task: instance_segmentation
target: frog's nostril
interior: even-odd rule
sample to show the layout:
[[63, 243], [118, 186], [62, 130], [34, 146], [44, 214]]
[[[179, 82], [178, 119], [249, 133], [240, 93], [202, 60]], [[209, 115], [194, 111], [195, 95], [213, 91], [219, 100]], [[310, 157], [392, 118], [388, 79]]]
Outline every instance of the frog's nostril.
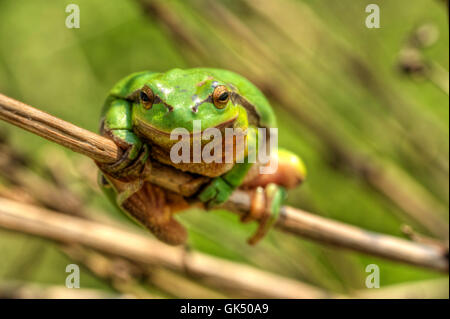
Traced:
[[195, 105], [191, 107], [192, 112], [197, 113], [199, 106], [205, 103], [211, 103], [212, 101], [212, 96], [210, 95], [204, 99], [202, 100], [196, 95], [195, 94], [192, 98], [192, 99], [195, 104]]
[[172, 112], [173, 111], [173, 107], [165, 102], [163, 101], [161, 101], [161, 105], [162, 103], [168, 110], [168, 112]]

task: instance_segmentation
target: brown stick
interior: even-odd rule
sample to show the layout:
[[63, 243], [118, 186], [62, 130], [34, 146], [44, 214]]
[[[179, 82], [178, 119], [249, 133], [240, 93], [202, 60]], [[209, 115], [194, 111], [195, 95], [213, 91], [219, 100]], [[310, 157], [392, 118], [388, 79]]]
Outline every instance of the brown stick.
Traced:
[[246, 265], [228, 261], [196, 252], [189, 252], [180, 247], [169, 246], [144, 235], [71, 216], [30, 205], [23, 204], [0, 198], [0, 227], [7, 229], [35, 235], [65, 243], [79, 244], [88, 247], [107, 253], [126, 258], [145, 265], [162, 266], [177, 271], [200, 277], [209, 283], [219, 285], [228, 289], [247, 292], [256, 298], [328, 298], [332, 296], [318, 288], [288, 278], [262, 271]]
[[[429, 245], [421, 244], [390, 236], [367, 231], [357, 227], [334, 221], [297, 209], [285, 206], [276, 227], [291, 233], [320, 242], [340, 247], [432, 269], [448, 273], [448, 250]], [[0, 118], [9, 122], [99, 161], [114, 162], [118, 158], [120, 151], [112, 141], [96, 134], [85, 130], [0, 94]], [[250, 206], [248, 195], [244, 192], [236, 191], [225, 206], [235, 213], [246, 213]], [[171, 175], [169, 179], [173, 189], [177, 188], [182, 189], [186, 183], [185, 176], [181, 173]], [[149, 179], [157, 183], [161, 178], [160, 171], [154, 170], [153, 175]], [[168, 181], [168, 174], [163, 179]]]
[[337, 246], [343, 247], [377, 256], [446, 272], [448, 271], [448, 259], [445, 257], [446, 249], [423, 244], [364, 230], [360, 228], [324, 218], [298, 209], [294, 209], [290, 207], [284, 207], [283, 216], [284, 221], [280, 220], [280, 228], [293, 233], [324, 243], [328, 243]]
[[[300, 209], [284, 206], [282, 209], [280, 217], [276, 224], [276, 227], [287, 232], [322, 243], [331, 245], [406, 263], [433, 269], [444, 272], [448, 272], [448, 259], [446, 255], [448, 252], [448, 248], [424, 244], [365, 230], [361, 228], [325, 218]], [[245, 192], [237, 190], [231, 196], [229, 200], [224, 206], [233, 212], [242, 214], [246, 212], [250, 204], [249, 196]]]
[[90, 157], [100, 162], [111, 163], [117, 161], [121, 155], [121, 150], [117, 147], [113, 141], [81, 128], [70, 123], [55, 117], [21, 102], [0, 94], [0, 118], [8, 122], [61, 145], [71, 149], [72, 150]]
[[122, 294], [106, 293], [102, 291], [94, 289], [86, 289], [82, 288], [74, 289], [68, 289], [63, 286], [35, 284], [31, 284], [27, 282], [20, 282], [14, 281], [8, 282], [2, 281], [0, 284], [0, 298], [11, 299], [114, 299], [126, 299], [135, 298], [136, 296], [129, 294]]
[[439, 278], [437, 279], [431, 279], [419, 281], [401, 283], [379, 288], [380, 289], [367, 289], [355, 291], [351, 294], [351, 298], [366, 299], [445, 299], [449, 299], [449, 282], [448, 278]]

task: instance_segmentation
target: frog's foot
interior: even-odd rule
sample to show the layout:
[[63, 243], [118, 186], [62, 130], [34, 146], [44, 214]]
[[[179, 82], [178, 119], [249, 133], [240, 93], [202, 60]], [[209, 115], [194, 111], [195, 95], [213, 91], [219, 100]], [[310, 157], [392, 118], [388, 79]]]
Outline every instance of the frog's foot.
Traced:
[[[255, 188], [259, 186], [265, 186], [272, 183], [285, 187], [286, 189], [290, 189], [294, 188], [303, 182], [306, 177], [306, 168], [301, 159], [295, 154], [289, 151], [283, 149], [279, 149], [278, 152], [272, 155], [269, 162], [265, 165], [261, 166], [256, 165], [252, 167], [241, 186], [244, 188]], [[262, 170], [265, 166], [270, 168], [275, 160], [276, 162], [276, 171], [269, 173], [264, 173]]]
[[103, 163], [96, 162], [99, 168], [106, 174], [120, 180], [125, 181], [129, 181], [138, 178], [142, 173], [144, 169], [146, 163], [149, 156], [149, 149], [145, 143], [140, 150], [138, 155], [134, 159], [129, 155], [133, 151], [133, 147], [129, 147], [123, 154], [121, 158], [117, 161], [111, 164]]
[[133, 218], [150, 230], [157, 238], [171, 245], [177, 245], [185, 243], [187, 236], [187, 232], [185, 228], [173, 218], [173, 214], [190, 207], [182, 196], [154, 185], [148, 182], [141, 182], [137, 181], [129, 182], [124, 182], [112, 178], [108, 178], [118, 193], [117, 202], [121, 208]]
[[233, 192], [234, 188], [222, 178], [218, 177], [213, 180], [199, 195], [200, 202], [201, 201], [208, 204], [206, 205], [211, 208], [219, 205], [223, 203], [228, 199], [232, 192]]
[[244, 222], [253, 221], [258, 221], [259, 225], [255, 233], [248, 241], [249, 244], [253, 245], [263, 238], [276, 221], [278, 218], [283, 201], [286, 197], [286, 193], [284, 188], [272, 183], [270, 183], [264, 188], [260, 186], [253, 191], [251, 197], [251, 203], [249, 212], [240, 219]]

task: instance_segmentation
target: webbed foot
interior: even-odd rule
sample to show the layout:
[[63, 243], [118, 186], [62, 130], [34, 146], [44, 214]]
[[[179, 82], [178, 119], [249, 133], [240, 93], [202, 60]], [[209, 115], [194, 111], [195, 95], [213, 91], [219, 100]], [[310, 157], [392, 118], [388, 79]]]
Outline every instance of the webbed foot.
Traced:
[[125, 151], [120, 159], [116, 162], [111, 164], [103, 163], [96, 162], [97, 166], [106, 174], [120, 180], [124, 181], [128, 181], [133, 180], [139, 177], [142, 173], [144, 169], [146, 163], [149, 156], [149, 150], [148, 146], [144, 143], [139, 151], [138, 155], [133, 157], [131, 153], [136, 150], [132, 150], [134, 146], [130, 147]]
[[281, 207], [286, 195], [285, 189], [273, 183], [270, 183], [264, 188], [260, 186], [253, 191], [251, 198], [251, 203], [249, 212], [240, 219], [244, 222], [253, 221], [257, 221], [259, 225], [255, 233], [252, 237], [248, 239], [248, 242], [251, 246], [255, 244], [264, 237], [278, 219]]
[[232, 192], [233, 192], [234, 188], [229, 185], [225, 180], [219, 177], [214, 179], [200, 194], [199, 197], [200, 201], [207, 203], [207, 207], [213, 207], [219, 205], [223, 203], [228, 199]]

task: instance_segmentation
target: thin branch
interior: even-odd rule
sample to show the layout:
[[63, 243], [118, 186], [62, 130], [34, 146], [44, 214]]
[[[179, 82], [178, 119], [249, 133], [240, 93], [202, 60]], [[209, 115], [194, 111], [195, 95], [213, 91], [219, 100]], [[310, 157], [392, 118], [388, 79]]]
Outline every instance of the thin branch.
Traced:
[[79, 153], [83, 154], [101, 162], [110, 163], [117, 161], [121, 157], [121, 152], [114, 142], [105, 138], [101, 138], [96, 134], [65, 121], [50, 115], [44, 112], [1, 94], [0, 95], [0, 118], [8, 122], [61, 145]]
[[408, 282], [391, 285], [377, 289], [367, 289], [356, 291], [350, 295], [353, 298], [376, 299], [448, 299], [449, 295], [449, 282], [448, 278], [439, 278], [437, 279], [425, 280], [413, 282]]
[[[284, 231], [320, 242], [385, 258], [444, 272], [448, 272], [448, 248], [418, 243], [387, 235], [367, 231], [360, 228], [324, 218], [292, 207], [284, 206], [276, 226]], [[120, 155], [120, 150], [111, 140], [80, 128], [22, 103], [0, 94], [0, 118], [57, 143], [99, 161], [114, 162]], [[180, 172], [168, 167], [161, 166], [150, 171], [149, 181], [156, 184], [181, 193], [186, 192], [186, 185], [196, 186], [186, 182], [190, 179], [189, 174]], [[247, 193], [240, 191], [236, 191], [225, 205], [231, 212], [242, 214], [248, 212], [250, 205], [250, 199]]]
[[109, 299], [116, 298], [126, 299], [135, 298], [135, 296], [131, 294], [120, 294], [106, 293], [102, 291], [94, 289], [79, 288], [77, 289], [69, 289], [63, 286], [32, 284], [24, 282], [13, 281], [9, 282], [3, 282], [0, 285], [0, 298], [15, 299]]
[[[287, 206], [283, 206], [279, 219], [276, 224], [276, 227], [290, 233], [319, 242], [339, 247], [357, 251], [393, 260], [404, 262], [410, 264], [429, 268], [444, 272], [448, 272], [448, 257], [445, 257], [449, 250], [445, 246], [429, 245], [365, 230], [361, 228], [325, 218], [300, 209]], [[244, 192], [238, 190], [234, 192], [226, 205], [231, 211], [244, 213], [248, 208], [250, 204], [249, 196]]]
[[[129, 260], [115, 256], [108, 255], [97, 252], [79, 245], [66, 245], [62, 244], [61, 250], [72, 260], [76, 263], [82, 265], [98, 277], [106, 281], [118, 292], [122, 294], [135, 296], [140, 299], [153, 299], [162, 297], [148, 292], [146, 288], [142, 283], [145, 269]], [[181, 298], [188, 296], [195, 299], [195, 293], [188, 289], [179, 289], [178, 293], [186, 292]], [[197, 298], [210, 298], [207, 294]], [[159, 289], [162, 289], [158, 285], [154, 285]], [[214, 295], [214, 291], [211, 290], [211, 295]]]
[[256, 298], [328, 298], [333, 296], [318, 288], [302, 283], [298, 281], [256, 269], [250, 266], [229, 261], [197, 252], [190, 252], [183, 248], [170, 246], [144, 235], [80, 218], [62, 214], [38, 207], [19, 203], [9, 200], [0, 198], [0, 227], [7, 229], [35, 235], [55, 240], [63, 243], [78, 244], [106, 253], [122, 257], [144, 265], [164, 267], [200, 278], [213, 285], [218, 285], [223, 288], [247, 292]]

